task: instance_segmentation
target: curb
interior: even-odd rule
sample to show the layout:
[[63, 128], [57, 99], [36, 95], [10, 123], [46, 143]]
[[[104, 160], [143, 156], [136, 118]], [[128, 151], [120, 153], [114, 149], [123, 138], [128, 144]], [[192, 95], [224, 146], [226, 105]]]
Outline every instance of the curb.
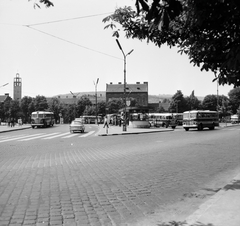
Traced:
[[[214, 195], [207, 201], [199, 206], [199, 207], [196, 211], [186, 218], [185, 222], [187, 223], [186, 226], [191, 226], [196, 225], [201, 222], [199, 220], [206, 218], [207, 215], [212, 208], [213, 210], [215, 206], [219, 206], [217, 204], [220, 200], [222, 198], [225, 196], [229, 195], [228, 192], [230, 190], [234, 183], [235, 182], [240, 180], [240, 173], [237, 175], [223, 187]], [[239, 222], [232, 222], [234, 226], [235, 225], [239, 225]], [[225, 214], [227, 210], [228, 209], [224, 209]], [[239, 199], [240, 197], [236, 197], [236, 199]], [[240, 218], [238, 218], [238, 221], [240, 221]], [[229, 225], [232, 225], [230, 223], [229, 221]], [[215, 225], [213, 221], [213, 225]], [[238, 215], [237, 213], [234, 214]], [[226, 213], [225, 216], [227, 215]]]
[[4, 133], [9, 132], [21, 130], [29, 129], [32, 127], [24, 127], [22, 128], [18, 128], [6, 130], [0, 131], [0, 133]]

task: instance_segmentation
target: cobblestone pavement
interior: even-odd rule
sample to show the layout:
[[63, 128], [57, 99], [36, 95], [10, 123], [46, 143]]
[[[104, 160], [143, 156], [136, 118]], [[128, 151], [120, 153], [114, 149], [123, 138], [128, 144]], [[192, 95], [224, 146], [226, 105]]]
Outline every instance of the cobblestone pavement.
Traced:
[[[205, 168], [213, 164], [212, 159], [206, 159], [203, 153], [209, 149], [203, 146], [199, 157], [197, 149], [193, 153], [180, 147], [186, 140], [171, 141], [171, 148], [166, 144], [156, 143], [150, 144], [146, 153], [146, 143], [142, 136], [132, 138], [123, 136], [120, 141], [118, 137], [104, 137], [104, 145], [98, 142], [102, 137], [89, 138], [88, 143], [80, 141], [71, 144], [65, 141], [58, 143], [38, 146], [33, 143], [21, 143], [18, 147], [14, 144], [6, 145], [4, 150], [0, 149], [0, 225], [17, 226], [21, 225], [42, 226], [48, 225], [83, 226], [108, 226], [129, 225], [139, 219], [145, 218], [164, 206], [166, 196], [170, 194], [172, 201], [176, 201], [178, 192], [182, 192], [180, 184], [187, 183], [189, 195], [195, 189], [197, 184], [202, 182], [196, 180], [198, 175], [202, 178], [208, 177], [205, 173]], [[217, 151], [217, 160], [214, 155], [214, 151], [211, 152], [212, 157], [217, 162], [224, 161], [226, 154], [225, 149], [230, 146], [222, 141], [220, 150]], [[227, 162], [239, 161], [232, 156]], [[204, 165], [198, 163], [204, 157]], [[222, 168], [215, 168], [216, 172]]]

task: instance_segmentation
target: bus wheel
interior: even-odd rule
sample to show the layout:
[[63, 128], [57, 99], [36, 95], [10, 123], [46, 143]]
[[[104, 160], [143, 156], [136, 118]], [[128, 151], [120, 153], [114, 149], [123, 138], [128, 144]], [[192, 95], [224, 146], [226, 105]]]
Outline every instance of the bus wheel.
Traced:
[[185, 131], [189, 131], [189, 128], [185, 128], [184, 127]]
[[36, 126], [32, 126], [33, 130], [35, 127]]
[[203, 127], [201, 123], [198, 127], [198, 130], [201, 131], [203, 130]]
[[176, 127], [177, 126], [172, 126], [172, 129], [175, 129]]

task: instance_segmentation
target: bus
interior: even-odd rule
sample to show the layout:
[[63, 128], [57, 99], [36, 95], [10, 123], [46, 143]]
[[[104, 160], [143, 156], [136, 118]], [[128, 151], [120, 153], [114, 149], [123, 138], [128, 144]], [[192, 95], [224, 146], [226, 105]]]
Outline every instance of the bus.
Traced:
[[183, 112], [183, 128], [187, 131], [191, 128], [195, 128], [199, 130], [200, 131], [207, 127], [208, 128], [211, 130], [212, 130], [217, 126], [219, 126], [219, 115], [217, 111], [203, 110], [190, 110], [192, 111], [187, 111]]
[[158, 127], [164, 127], [168, 128], [169, 126], [175, 129], [177, 125], [176, 117], [171, 113], [149, 113], [149, 122], [151, 126]]
[[39, 127], [49, 127], [54, 125], [54, 116], [53, 112], [43, 111], [35, 111], [37, 112], [32, 112], [31, 115], [31, 124], [32, 128]]
[[234, 124], [238, 124], [240, 122], [240, 118], [239, 115], [235, 114], [236, 115], [231, 115], [231, 123]]
[[176, 123], [177, 125], [182, 126], [183, 120], [183, 113], [173, 113], [174, 118], [176, 119]]
[[[85, 124], [95, 124], [96, 122], [96, 116], [90, 115], [92, 116], [88, 116], [84, 115], [86, 116], [80, 116], [80, 119], [82, 119], [82, 122]], [[103, 123], [103, 118], [101, 116], [97, 116], [98, 122], [98, 124]]]

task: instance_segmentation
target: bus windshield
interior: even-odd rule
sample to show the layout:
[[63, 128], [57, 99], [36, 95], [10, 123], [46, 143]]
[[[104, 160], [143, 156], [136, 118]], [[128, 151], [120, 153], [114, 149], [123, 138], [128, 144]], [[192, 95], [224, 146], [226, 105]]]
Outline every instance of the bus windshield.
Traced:
[[197, 113], [183, 113], [183, 119], [193, 119], [197, 118]]

